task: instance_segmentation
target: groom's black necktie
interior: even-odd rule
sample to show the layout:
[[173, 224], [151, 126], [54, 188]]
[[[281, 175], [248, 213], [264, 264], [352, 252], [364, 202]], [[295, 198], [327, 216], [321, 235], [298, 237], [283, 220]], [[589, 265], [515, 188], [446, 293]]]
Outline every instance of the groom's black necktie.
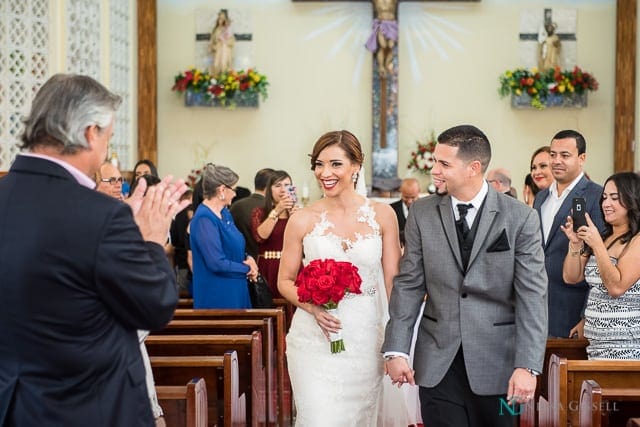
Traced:
[[464, 204], [460, 203], [456, 205], [459, 213], [459, 219], [456, 223], [463, 238], [463, 240], [466, 240], [470, 230], [466, 220], [466, 216], [470, 208], [474, 208], [472, 204]]

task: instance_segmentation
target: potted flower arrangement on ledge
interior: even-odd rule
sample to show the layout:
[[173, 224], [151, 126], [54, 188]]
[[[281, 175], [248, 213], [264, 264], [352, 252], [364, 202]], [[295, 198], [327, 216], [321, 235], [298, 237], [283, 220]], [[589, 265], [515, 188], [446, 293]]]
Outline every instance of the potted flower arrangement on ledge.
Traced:
[[434, 132], [430, 132], [432, 133], [426, 142], [416, 141], [416, 146], [415, 150], [411, 152], [411, 155], [407, 165], [408, 169], [416, 171], [424, 175], [429, 175], [435, 163], [433, 155], [434, 150], [437, 143]]
[[535, 67], [530, 70], [519, 68], [512, 71], [508, 70], [499, 77], [500, 84], [499, 93], [503, 98], [511, 94], [511, 105], [516, 108], [533, 107], [539, 109], [558, 106], [580, 108], [587, 106], [587, 92], [598, 90], [598, 82], [592, 74], [585, 72], [576, 66], [573, 70], [562, 70], [558, 67], [551, 69], [540, 71]]
[[175, 76], [175, 82], [172, 90], [185, 94], [185, 106], [222, 106], [230, 108], [238, 107], [258, 107], [259, 97], [264, 101], [267, 97], [267, 90], [268, 82], [265, 75], [258, 73], [256, 69], [240, 70], [232, 70], [213, 77], [209, 72], [191, 68]]

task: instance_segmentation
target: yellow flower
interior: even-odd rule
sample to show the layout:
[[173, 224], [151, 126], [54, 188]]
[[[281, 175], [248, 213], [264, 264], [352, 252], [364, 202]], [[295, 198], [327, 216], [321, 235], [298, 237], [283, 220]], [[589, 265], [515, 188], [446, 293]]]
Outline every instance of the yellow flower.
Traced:
[[538, 73], [538, 71], [539, 71], [537, 67], [535, 67], [535, 66], [531, 68], [531, 73], [534, 74]]
[[522, 94], [521, 88], [520, 90], [519, 88], [515, 90], [516, 95], [518, 95], [518, 96]]
[[506, 77], [511, 78], [513, 74], [512, 73], [511, 71], [506, 71], [505, 74]]
[[564, 84], [560, 84], [559, 86], [558, 84], [558, 92], [560, 93], [564, 93], [566, 89], [566, 88]]

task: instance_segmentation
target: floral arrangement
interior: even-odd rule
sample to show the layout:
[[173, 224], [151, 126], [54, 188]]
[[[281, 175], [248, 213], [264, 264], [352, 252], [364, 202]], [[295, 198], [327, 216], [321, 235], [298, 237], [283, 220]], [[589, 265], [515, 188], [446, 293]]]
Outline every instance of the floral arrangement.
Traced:
[[432, 132], [426, 143], [416, 141], [416, 149], [411, 152], [411, 156], [407, 166], [408, 169], [417, 171], [425, 175], [429, 174], [435, 163], [433, 155], [434, 150], [437, 143], [434, 132]]
[[217, 76], [212, 76], [209, 72], [200, 70], [195, 68], [191, 68], [175, 76], [172, 90], [176, 91], [181, 93], [188, 90], [197, 93], [205, 94], [208, 99], [219, 99], [223, 104], [228, 100], [232, 100], [234, 96], [238, 93], [259, 94], [264, 101], [267, 97], [267, 86], [269, 84], [265, 75], [259, 73], [254, 69], [224, 72]]
[[192, 169], [189, 174], [187, 178], [187, 184], [191, 187], [189, 188], [194, 189], [196, 184], [200, 178], [202, 174], [204, 167], [203, 168], [197, 169]]
[[585, 72], [576, 66], [573, 70], [562, 70], [558, 67], [539, 72], [535, 67], [530, 70], [519, 68], [512, 71], [508, 70], [499, 77], [500, 85], [499, 92], [502, 98], [511, 95], [517, 95], [528, 94], [531, 98], [531, 105], [536, 108], [544, 110], [546, 98], [551, 94], [557, 94], [563, 96], [570, 96], [573, 94], [582, 94], [588, 91], [596, 91], [598, 88], [598, 82], [592, 74]]
[[[362, 282], [357, 267], [350, 263], [328, 259], [323, 260], [317, 259], [312, 261], [298, 273], [295, 283], [297, 289], [298, 301], [305, 303], [309, 303], [323, 306], [331, 314], [337, 317], [338, 304], [344, 297], [346, 293], [361, 294], [360, 286]], [[330, 334], [331, 353], [337, 353], [345, 351], [344, 342], [339, 332]]]

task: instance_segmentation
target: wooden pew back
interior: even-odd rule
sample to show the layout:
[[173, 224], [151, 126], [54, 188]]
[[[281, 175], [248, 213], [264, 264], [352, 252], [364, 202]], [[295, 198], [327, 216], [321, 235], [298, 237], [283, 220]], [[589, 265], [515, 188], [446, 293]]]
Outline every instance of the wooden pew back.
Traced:
[[602, 360], [571, 360], [553, 355], [550, 359], [548, 380], [549, 394], [548, 402], [550, 419], [544, 415], [545, 423], [542, 422], [543, 412], [541, 406], [541, 427], [549, 422], [554, 426], [565, 426], [569, 425], [577, 426], [579, 422], [579, 401], [583, 381], [591, 379], [596, 381], [604, 387], [610, 387], [631, 388], [640, 384], [640, 361]]
[[262, 337], [260, 331], [254, 331], [252, 335], [152, 335], [147, 338], [145, 342], [150, 356], [217, 356], [224, 355], [226, 351], [235, 350], [238, 357], [240, 392], [245, 394], [247, 419], [251, 421], [251, 425], [255, 426], [266, 423], [267, 414], [265, 401], [259, 398], [265, 396], [265, 375], [262, 358]]
[[165, 421], [168, 426], [177, 427], [207, 427], [208, 423], [207, 414], [207, 394], [205, 380], [201, 378], [194, 378], [184, 386], [157, 386], [156, 391], [160, 406], [163, 408]]
[[235, 320], [227, 319], [221, 320], [217, 319], [173, 320], [162, 330], [153, 333], [157, 335], [210, 335], [239, 334], [250, 335], [257, 330], [262, 333], [263, 353], [263, 360], [265, 373], [266, 395], [259, 398], [267, 402], [267, 409], [269, 424], [275, 424], [277, 413], [276, 409], [278, 386], [275, 381], [276, 371], [276, 357], [273, 318], [268, 317], [260, 319], [239, 319]]
[[154, 356], [150, 358], [156, 384], [169, 386], [181, 383], [186, 378], [201, 377], [205, 380], [209, 404], [207, 411], [210, 426], [218, 425], [228, 427], [246, 424], [246, 417], [245, 394], [240, 395], [239, 386], [239, 369], [236, 351], [228, 351], [222, 356]]
[[231, 320], [273, 318], [275, 322], [276, 370], [276, 384], [278, 392], [278, 425], [285, 426], [290, 425], [292, 421], [291, 388], [286, 367], [285, 347], [286, 329], [286, 318], [283, 308], [276, 308], [272, 309], [176, 309], [174, 316], [174, 320], [201, 319], [227, 319]]
[[640, 383], [635, 388], [601, 387], [595, 380], [587, 380], [582, 383], [580, 402], [580, 409], [579, 418], [581, 427], [604, 427], [624, 425], [630, 416], [640, 415]]
[[549, 362], [552, 353], [568, 359], [581, 360], [587, 360], [586, 348], [588, 345], [588, 340], [584, 339], [556, 338], [548, 338], [546, 343], [544, 360], [543, 365], [543, 370], [540, 376], [537, 377], [537, 384], [534, 396], [530, 403], [523, 405], [523, 409], [520, 418], [519, 427], [534, 427], [538, 426], [538, 404], [540, 396], [544, 396], [545, 401], [548, 401], [548, 386], [547, 382], [548, 378]]

